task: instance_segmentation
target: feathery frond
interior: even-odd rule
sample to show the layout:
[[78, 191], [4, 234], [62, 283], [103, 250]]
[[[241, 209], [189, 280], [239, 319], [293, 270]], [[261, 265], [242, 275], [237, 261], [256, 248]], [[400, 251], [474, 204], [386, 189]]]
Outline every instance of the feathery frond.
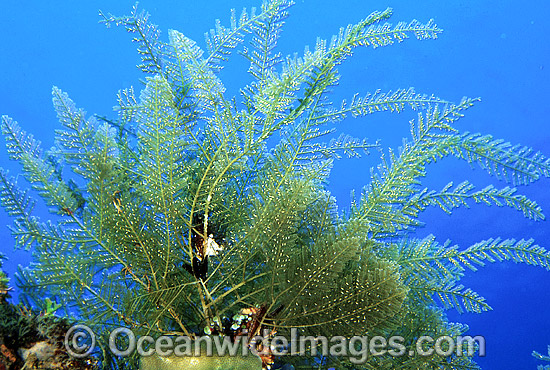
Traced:
[[437, 206], [450, 215], [453, 209], [463, 206], [469, 208], [468, 200], [472, 200], [476, 203], [483, 203], [487, 205], [508, 206], [522, 212], [526, 218], [537, 220], [544, 220], [545, 217], [537, 203], [522, 195], [516, 194], [517, 189], [507, 187], [500, 189], [496, 189], [492, 184], [479, 191], [473, 191], [474, 186], [466, 180], [453, 188], [453, 182], [448, 183], [441, 191], [436, 191], [424, 189], [413, 196], [404, 207], [404, 213], [416, 216], [419, 211], [423, 211], [429, 206]]
[[3, 207], [9, 215], [14, 218], [14, 221], [19, 222], [26, 220], [32, 213], [36, 202], [29, 194], [28, 190], [23, 191], [18, 187], [14, 178], [8, 177], [8, 173], [2, 169], [0, 169], [0, 201]]
[[433, 162], [448, 155], [449, 146], [447, 142], [455, 137], [456, 129], [451, 125], [462, 116], [462, 111], [470, 107], [475, 100], [465, 98], [460, 104], [448, 106], [442, 109], [437, 105], [429, 109], [425, 117], [419, 113], [418, 123], [411, 122], [412, 142], [405, 141], [398, 154], [390, 150], [388, 161], [383, 155], [381, 164], [378, 168], [378, 174], [372, 171], [372, 181], [363, 191], [360, 203], [352, 213], [370, 221], [373, 234], [392, 235], [400, 231], [419, 225], [414, 216], [404, 207], [418, 191], [419, 179], [425, 175], [425, 168], [428, 163]]
[[284, 21], [288, 16], [288, 9], [295, 2], [288, 0], [279, 1], [263, 2], [262, 7], [262, 12], [265, 16], [257, 21], [253, 28], [253, 37], [251, 41], [252, 50], [250, 52], [245, 48], [243, 54], [250, 62], [249, 72], [259, 81], [263, 81], [269, 73], [273, 72], [275, 66], [282, 61], [281, 54], [275, 51], [276, 44], [281, 32]]
[[[380, 48], [413, 37], [421, 40], [437, 38], [441, 30], [433, 21], [385, 23], [393, 11], [375, 12], [356, 24], [341, 29], [329, 40], [318, 39], [313, 48], [282, 58], [276, 46], [292, 0], [264, 0], [260, 11], [231, 12], [229, 27], [216, 20], [215, 28], [206, 34], [206, 53], [195, 41], [173, 29], [162, 42], [159, 29], [135, 5], [130, 16], [118, 17], [101, 13], [103, 23], [123, 25], [138, 44], [139, 68], [148, 75], [139, 95], [131, 88], [118, 92], [118, 118], [87, 116], [61, 89], [53, 87], [53, 103], [62, 128], [56, 131], [56, 146], [44, 155], [38, 142], [7, 115], [1, 119], [9, 157], [19, 162], [32, 191], [18, 189], [16, 181], [0, 170], [0, 202], [15, 222], [11, 228], [17, 247], [34, 248], [34, 263], [16, 275], [24, 302], [41, 306], [44, 296], [55, 296], [67, 315], [75, 315], [97, 333], [100, 348], [108, 347], [107, 329], [126, 325], [137, 335], [163, 335], [251, 337], [267, 328], [282, 335], [297, 327], [302, 335], [399, 335], [410, 349], [421, 335], [457, 337], [467, 331], [464, 325], [449, 323], [442, 309], [477, 312], [491, 309], [482, 296], [459, 283], [467, 268], [474, 271], [488, 262], [510, 260], [550, 269], [550, 253], [530, 240], [488, 239], [461, 250], [447, 242], [440, 246], [432, 235], [418, 241], [407, 234], [422, 224], [418, 215], [432, 205], [447, 212], [476, 203], [512, 207], [536, 222], [545, 218], [539, 205], [511, 188], [488, 186], [478, 191], [468, 181], [436, 191], [420, 187], [429, 165], [452, 155], [478, 165], [498, 178], [522, 186], [550, 174], [550, 160], [537, 151], [477, 134], [461, 133], [456, 123], [478, 99], [463, 98], [457, 105], [431, 95], [416, 93], [413, 88], [357, 94], [336, 109], [328, 95], [340, 78], [337, 68], [359, 47]], [[379, 111], [401, 113], [406, 107], [419, 112], [410, 123], [410, 135], [397, 150], [381, 150], [380, 143], [339, 133], [329, 125], [349, 117], [364, 117]], [[381, 154], [381, 165], [371, 171], [371, 180], [349, 212], [340, 215], [326, 184], [333, 162], [343, 156], [358, 158], [376, 147]], [[336, 356], [277, 359], [300, 365], [316, 363], [319, 368], [390, 369], [477, 369], [471, 353], [466, 356], [420, 356], [370, 357], [362, 364]], [[240, 97], [228, 97], [219, 72], [232, 52], [240, 47], [254, 81], [242, 88]], [[44, 223], [33, 215], [33, 191], [38, 193], [55, 217]], [[122, 368], [136, 360], [104, 355], [104, 367]]]
[[52, 164], [42, 159], [42, 152], [40, 148], [40, 143], [20, 129], [19, 125], [10, 118], [6, 116], [2, 116], [2, 132], [6, 140], [7, 150], [11, 159], [19, 161], [22, 165], [25, 177], [33, 187], [42, 197], [53, 212], [60, 213], [75, 209], [76, 201], [69, 187], [59, 177], [58, 172]]
[[203, 58], [203, 52], [196, 44], [196, 43], [175, 30], [170, 30], [170, 42], [174, 49], [177, 59], [181, 65], [185, 66], [189, 82], [196, 98], [199, 104], [205, 108], [212, 109], [220, 103], [223, 99], [223, 94], [225, 90], [221, 82], [208, 64], [207, 60]]
[[347, 104], [346, 100], [342, 101], [340, 109], [330, 108], [313, 119], [320, 122], [336, 122], [345, 119], [349, 113], [355, 118], [365, 116], [377, 112], [388, 111], [401, 113], [407, 105], [414, 110], [418, 110], [425, 109], [431, 105], [438, 104], [447, 104], [449, 103], [433, 95], [429, 96], [425, 94], [416, 93], [412, 87], [407, 89], [398, 89], [395, 91], [381, 92], [381, 89], [362, 97], [357, 94], [353, 96], [349, 105]]
[[513, 145], [500, 139], [495, 139], [490, 135], [471, 134], [466, 132], [462, 135], [455, 138], [452, 148], [452, 154], [471, 163], [476, 163], [490, 174], [500, 179], [515, 185], [526, 185], [537, 180], [542, 176], [546, 177], [550, 177], [550, 158], [545, 157], [541, 152], [535, 152], [530, 148], [519, 145]]
[[99, 15], [103, 18], [100, 22], [105, 24], [108, 28], [112, 24], [121, 25], [125, 27], [128, 32], [134, 34], [132, 41], [138, 43], [138, 51], [143, 62], [137, 66], [145, 73], [152, 74], [161, 73], [163, 66], [162, 60], [163, 46], [159, 39], [160, 31], [157, 26], [149, 22], [149, 13], [143, 11], [139, 11], [137, 2], [133, 7], [132, 12], [130, 16], [116, 17], [109, 13], [105, 14], [100, 11]]

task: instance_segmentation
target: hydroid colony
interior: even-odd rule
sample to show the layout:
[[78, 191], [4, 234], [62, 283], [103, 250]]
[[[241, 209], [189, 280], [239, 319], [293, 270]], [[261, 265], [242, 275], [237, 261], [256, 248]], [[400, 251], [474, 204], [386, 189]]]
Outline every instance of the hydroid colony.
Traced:
[[[448, 323], [443, 308], [480, 312], [491, 309], [482, 296], [458, 283], [465, 270], [498, 260], [511, 260], [550, 268], [550, 254], [531, 240], [484, 240], [465, 249], [438, 243], [432, 235], [420, 241], [409, 236], [420, 225], [418, 214], [432, 205], [448, 212], [473, 202], [510, 206], [534, 221], [545, 219], [539, 206], [512, 188], [490, 186], [477, 191], [469, 181], [434, 191], [420, 186], [428, 164], [452, 156], [474, 163], [499, 179], [514, 185], [525, 185], [550, 174], [550, 161], [539, 152], [484, 135], [458, 131], [455, 124], [478, 99], [465, 98], [456, 105], [433, 96], [418, 94], [411, 88], [385, 92], [377, 90], [339, 105], [331, 101], [329, 91], [340, 80], [337, 67], [359, 47], [372, 48], [390, 46], [408, 38], [435, 39], [441, 30], [433, 21], [387, 24], [392, 9], [373, 13], [359, 23], [342, 29], [330, 40], [320, 40], [299, 57], [282, 58], [275, 48], [291, 1], [268, 0], [257, 11], [232, 13], [228, 28], [220, 23], [206, 36], [207, 51], [178, 31], [169, 30], [167, 43], [145, 13], [134, 9], [130, 16], [103, 15], [104, 23], [122, 25], [134, 36], [142, 61], [139, 67], [147, 75], [143, 91], [121, 90], [115, 119], [86, 116], [61, 89], [53, 87], [53, 103], [61, 124], [54, 148], [44, 153], [38, 142], [7, 115], [1, 119], [9, 157], [20, 162], [33, 193], [20, 189], [5, 172], [1, 173], [2, 203], [14, 220], [12, 231], [18, 247], [34, 249], [35, 263], [20, 273], [18, 284], [28, 302], [40, 305], [41, 297], [54, 297], [72, 315], [101, 334], [99, 355], [107, 369], [135, 366], [136, 358], [123, 359], [110, 356], [106, 335], [110, 328], [129, 326], [137, 335], [252, 335], [264, 327], [283, 335], [295, 326], [306, 336], [401, 335], [409, 347], [419, 335], [463, 335], [466, 326]], [[345, 135], [326, 140], [334, 131], [332, 124], [348, 116], [361, 117], [382, 111], [402, 112], [406, 107], [419, 111], [417, 119], [410, 122], [410, 136], [397, 151], [386, 150], [366, 187], [348, 212], [340, 214], [325, 184], [333, 162], [344, 154], [355, 157], [379, 145]], [[262, 357], [264, 368], [274, 361], [315, 368], [477, 368], [471, 357], [371, 356], [359, 366], [342, 357]], [[250, 63], [251, 83], [241, 88], [239, 97], [227, 96], [218, 73], [236, 48]], [[55, 217], [46, 223], [33, 216], [34, 193], [43, 199]]]

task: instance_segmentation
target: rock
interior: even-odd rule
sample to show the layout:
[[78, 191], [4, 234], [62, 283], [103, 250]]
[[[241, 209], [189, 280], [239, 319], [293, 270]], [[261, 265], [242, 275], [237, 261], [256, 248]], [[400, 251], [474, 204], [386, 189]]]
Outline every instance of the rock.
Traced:
[[45, 341], [40, 341], [42, 342], [38, 342], [28, 349], [20, 348], [19, 353], [22, 359], [26, 361], [30, 356], [37, 360], [41, 361], [45, 361], [53, 356], [55, 352], [55, 348], [52, 345]]
[[10, 369], [15, 362], [17, 362], [17, 359], [14, 353], [8, 348], [3, 344], [1, 344], [0, 347], [0, 370], [5, 370]]

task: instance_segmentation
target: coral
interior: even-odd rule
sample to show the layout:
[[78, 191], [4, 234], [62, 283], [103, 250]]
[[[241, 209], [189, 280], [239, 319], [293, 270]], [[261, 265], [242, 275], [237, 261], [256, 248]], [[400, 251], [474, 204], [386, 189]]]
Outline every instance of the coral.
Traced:
[[91, 370], [95, 368], [94, 361], [70, 358], [64, 347], [65, 334], [69, 327], [67, 321], [53, 316], [46, 316], [42, 313], [33, 312], [26, 309], [22, 306], [14, 306], [7, 302], [3, 302], [0, 306], [0, 364], [4, 365], [6, 369], [46, 369], [50, 370], [59, 369], [69, 369]]
[[[37, 312], [27, 309], [24, 305], [13, 306], [7, 299], [7, 293], [0, 293], [4, 295], [0, 301], [0, 369], [8, 370], [33, 369], [55, 370], [60, 369], [91, 370], [95, 368], [95, 361], [87, 359], [74, 359], [69, 356], [64, 347], [65, 335], [70, 326], [66, 320], [54, 316], [56, 306], [46, 297], [50, 310], [42, 312]], [[9, 290], [5, 285], [4, 291]]]
[[[136, 336], [161, 335], [252, 337], [264, 329], [285, 335], [295, 326], [304, 335], [349, 336], [358, 335], [401, 335], [409, 349], [419, 335], [458, 336], [465, 333], [466, 326], [449, 323], [442, 309], [481, 312], [491, 308], [482, 296], [458, 283], [467, 269], [474, 270], [488, 262], [510, 260], [550, 268], [550, 253], [530, 240], [487, 239], [464, 249], [437, 243], [433, 235], [419, 241], [410, 235], [421, 224], [417, 216], [428, 207], [439, 207], [447, 212], [474, 202], [510, 206], [534, 221], [545, 218], [538, 204], [509, 187], [476, 189], [468, 182], [446, 185], [440, 192], [420, 187], [428, 165], [452, 156], [477, 165], [501, 180], [519, 187], [550, 175], [550, 161], [543, 154], [484, 135], [458, 131], [455, 124], [478, 99], [465, 98], [456, 104], [408, 88], [356, 96], [347, 105], [330, 102], [330, 88], [339, 82], [338, 66], [358, 48], [386, 47], [413, 37], [421, 40], [436, 39], [441, 30], [433, 21], [387, 24], [392, 9], [373, 13], [359, 23], [341, 29], [330, 41], [322, 40], [299, 56], [282, 59], [275, 49], [291, 0], [268, 0], [257, 10], [232, 15], [229, 28], [218, 24], [207, 36], [207, 51], [178, 31], [170, 30], [168, 43], [161, 40], [158, 28], [150, 22], [148, 14], [134, 9], [130, 16], [118, 17], [102, 13], [104, 23], [122, 25], [135, 36], [146, 86], [137, 97], [132, 88], [120, 91], [116, 118], [88, 116], [59, 88], [53, 87], [53, 104], [60, 122], [55, 147], [44, 154], [38, 142], [7, 115], [1, 119], [9, 157], [19, 162], [32, 191], [22, 190], [4, 171], [0, 172], [0, 200], [14, 221], [12, 231], [18, 248], [33, 248], [35, 261], [17, 277], [26, 302], [47, 313], [56, 308], [40, 297], [53, 297], [67, 316], [74, 315], [98, 334], [99, 355], [105, 368], [137, 367], [138, 357], [123, 358], [109, 355], [108, 329], [120, 326], [130, 327]], [[334, 124], [349, 115], [360, 118], [381, 111], [400, 112], [408, 108], [420, 111], [410, 125], [411, 136], [397, 151], [381, 149], [379, 144], [345, 135], [331, 138]], [[341, 356], [268, 357], [261, 357], [264, 369], [277, 362], [321, 368], [478, 368], [470, 356], [374, 356], [360, 366]], [[371, 171], [371, 180], [347, 212], [341, 213], [325, 184], [333, 162], [344, 154], [356, 158], [374, 148], [382, 152], [381, 165]], [[251, 82], [240, 90], [240, 99], [228, 96], [218, 74], [224, 63], [247, 39], [251, 44], [240, 52], [250, 64]], [[142, 368], [174, 368], [192, 359], [152, 357], [141, 362]], [[36, 194], [55, 216], [49, 222], [40, 221], [33, 213]]]
[[6, 369], [45, 369], [49, 370], [62, 369], [69, 369], [90, 370], [95, 369], [95, 361], [87, 359], [73, 359], [66, 351], [64, 345], [65, 335], [70, 326], [67, 321], [51, 315], [47, 316], [43, 314], [27, 310], [22, 306], [14, 306], [7, 302], [3, 302], [0, 306], [0, 364], [4, 365]]

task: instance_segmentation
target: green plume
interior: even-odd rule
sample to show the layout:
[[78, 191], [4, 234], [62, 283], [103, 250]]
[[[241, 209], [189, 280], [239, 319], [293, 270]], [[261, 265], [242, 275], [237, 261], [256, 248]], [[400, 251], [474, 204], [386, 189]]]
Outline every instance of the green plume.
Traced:
[[[412, 37], [422, 40], [435, 39], [442, 31], [433, 21], [388, 23], [392, 9], [374, 13], [357, 23], [341, 29], [329, 40], [320, 40], [301, 54], [283, 58], [275, 48], [292, 0], [266, 0], [260, 8], [231, 14], [229, 27], [219, 22], [207, 35], [206, 50], [180, 32], [172, 30], [165, 41], [147, 13], [134, 8], [130, 16], [118, 17], [102, 13], [103, 23], [122, 25], [134, 36], [141, 59], [139, 67], [146, 75], [144, 88], [137, 96], [132, 88], [119, 92], [115, 118], [89, 116], [58, 88], [53, 88], [53, 104], [60, 122], [54, 147], [45, 153], [37, 140], [6, 115], [1, 120], [9, 157], [19, 163], [31, 190], [22, 190], [5, 171], [0, 171], [0, 201], [15, 222], [11, 228], [17, 247], [32, 248], [35, 261], [17, 275], [24, 302], [76, 317], [96, 331], [106, 369], [139, 364], [136, 356], [126, 359], [108, 355], [108, 329], [127, 326], [137, 335], [184, 335], [194, 339], [203, 334], [237, 334], [244, 316], [250, 326], [285, 333], [297, 327], [303, 335], [402, 335], [409, 346], [420, 333], [458, 337], [466, 327], [449, 323], [441, 308], [477, 312], [491, 309], [482, 296], [459, 283], [466, 269], [474, 270], [488, 262], [511, 260], [550, 269], [550, 253], [530, 240], [487, 239], [462, 250], [448, 242], [439, 244], [432, 235], [418, 241], [409, 234], [421, 225], [418, 215], [432, 205], [446, 212], [475, 203], [512, 207], [534, 221], [545, 219], [540, 206], [514, 188], [489, 186], [477, 191], [472, 183], [449, 184], [439, 191], [420, 186], [430, 164], [451, 156], [476, 164], [497, 178], [518, 187], [550, 175], [550, 160], [538, 152], [485, 135], [461, 132], [457, 126], [467, 110], [480, 99], [465, 98], [456, 104], [406, 87], [384, 92], [377, 90], [353, 96], [350, 102], [331, 102], [330, 90], [341, 79], [337, 68], [359, 48], [388, 47]], [[333, 124], [349, 116], [361, 117], [380, 112], [401, 112], [408, 108], [418, 111], [416, 120], [410, 122], [410, 135], [397, 150], [381, 148], [379, 143], [343, 134], [336, 136]], [[326, 185], [333, 162], [345, 155], [352, 158], [367, 155], [374, 148], [381, 156], [381, 162], [350, 210], [340, 213]], [[320, 368], [477, 368], [471, 357], [372, 357], [360, 366], [337, 356], [320, 359], [283, 357], [277, 360], [303, 366], [318, 364]], [[152, 357], [141, 360], [142, 369], [178, 369], [197, 359], [202, 368], [213, 368], [212, 362], [221, 361], [224, 369], [260, 367], [259, 358], [240, 359], [233, 365], [223, 359]], [[250, 63], [251, 82], [235, 98], [228, 95], [219, 73], [235, 50]], [[43, 199], [53, 218], [44, 222], [33, 214], [36, 197]], [[45, 296], [55, 298], [56, 306], [40, 299]]]

